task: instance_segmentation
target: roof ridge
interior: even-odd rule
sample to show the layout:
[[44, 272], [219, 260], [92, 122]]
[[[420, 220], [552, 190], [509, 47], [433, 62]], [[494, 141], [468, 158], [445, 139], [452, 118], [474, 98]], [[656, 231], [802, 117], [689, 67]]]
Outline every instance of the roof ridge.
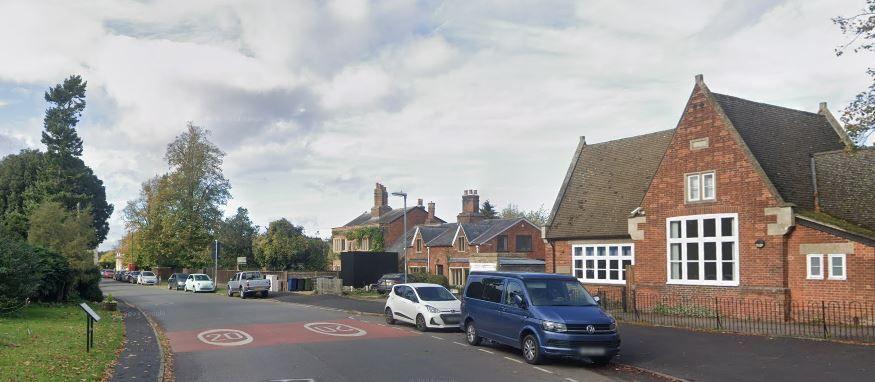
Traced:
[[856, 147], [851, 150], [845, 149], [839, 149], [826, 151], [818, 152], [813, 153], [812, 155], [817, 156], [834, 154], [843, 153], [852, 153], [856, 151], [875, 151], [875, 146], [864, 146], [860, 147]]
[[712, 92], [713, 95], [717, 96], [726, 97], [750, 103], [761, 105], [768, 107], [776, 108], [791, 111], [801, 113], [808, 114], [812, 116], [825, 117], [821, 114], [816, 112], [811, 112], [773, 104], [751, 100], [731, 95], [719, 93]]
[[596, 143], [587, 143], [586, 146], [588, 147], [601, 145], [634, 139], [641, 138], [654, 135], [667, 133], [675, 131], [674, 127], [673, 129], [662, 130], [648, 133], [625, 137], [615, 139]]

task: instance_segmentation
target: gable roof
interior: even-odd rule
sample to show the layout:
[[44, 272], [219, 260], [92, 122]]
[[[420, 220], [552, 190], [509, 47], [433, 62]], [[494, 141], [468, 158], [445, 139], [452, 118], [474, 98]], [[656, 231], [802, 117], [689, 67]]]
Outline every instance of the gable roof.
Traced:
[[[402, 217], [404, 209], [402, 208], [398, 208], [396, 209], [392, 209], [378, 217], [373, 217], [370, 212], [365, 212], [363, 213], [346, 224], [342, 227], [349, 227], [379, 224], [388, 224]], [[406, 208], [408, 213], [415, 209], [420, 209], [425, 211], [424, 207], [420, 206], [411, 206]], [[444, 221], [436, 217], [434, 218], [442, 222]]]
[[814, 154], [810, 159], [812, 171], [815, 175], [815, 184], [819, 205], [822, 211], [836, 217], [853, 223], [870, 230], [875, 231], [875, 148], [860, 148], [853, 151], [833, 151]]
[[810, 157], [813, 153], [843, 149], [845, 145], [841, 135], [836, 131], [824, 114], [806, 112], [747, 100], [732, 96], [715, 93], [711, 93], [760, 166], [783, 200], [803, 208], [814, 209], [814, 186], [810, 164]]
[[576, 152], [556, 200], [547, 227], [546, 237], [550, 239], [588, 237], [628, 237], [628, 226], [627, 219], [632, 211], [640, 205], [673, 135], [674, 129], [589, 145], [582, 140]]

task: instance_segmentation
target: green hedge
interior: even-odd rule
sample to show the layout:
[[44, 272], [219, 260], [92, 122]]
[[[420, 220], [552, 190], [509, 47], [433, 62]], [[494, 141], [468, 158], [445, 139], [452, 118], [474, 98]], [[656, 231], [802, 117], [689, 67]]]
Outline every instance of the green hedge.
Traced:
[[412, 283], [428, 283], [437, 284], [441, 285], [445, 287], [449, 287], [449, 285], [447, 277], [442, 275], [437, 275], [426, 273], [408, 273], [408, 281]]

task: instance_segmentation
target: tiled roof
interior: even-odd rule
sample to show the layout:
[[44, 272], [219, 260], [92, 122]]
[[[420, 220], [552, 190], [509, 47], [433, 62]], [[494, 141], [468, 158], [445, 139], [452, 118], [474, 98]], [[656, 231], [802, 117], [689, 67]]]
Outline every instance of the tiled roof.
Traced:
[[852, 151], [841, 150], [814, 154], [814, 168], [816, 175], [819, 204], [823, 212], [871, 230], [875, 230], [875, 148], [862, 148]]
[[814, 194], [810, 163], [810, 156], [815, 153], [843, 149], [845, 144], [824, 115], [797, 110], [756, 102], [722, 94], [712, 93], [721, 107], [783, 199], [804, 208], [810, 209], [814, 207]]
[[631, 212], [638, 207], [647, 190], [673, 135], [674, 129], [590, 145], [582, 142], [575, 154], [554, 206], [546, 234], [547, 238], [603, 237], [628, 237], [627, 220]]
[[[373, 217], [370, 212], [365, 212], [343, 226], [344, 227], [349, 227], [382, 223], [389, 223], [403, 216], [403, 208], [398, 208], [396, 209], [392, 209], [378, 217]], [[411, 206], [406, 208], [408, 213], [415, 209], [425, 209], [421, 206]]]
[[432, 239], [426, 242], [426, 246], [452, 246], [455, 233], [458, 227], [458, 223], [448, 223], [437, 226], [444, 230], [441, 232]]
[[[471, 245], [480, 245], [508, 229], [518, 222], [526, 220], [519, 218], [511, 219], [488, 219], [474, 223], [466, 223], [462, 224], [462, 228]], [[445, 246], [452, 246], [455, 235], [458, 228], [458, 223], [446, 223], [444, 224], [429, 226], [420, 226], [420, 231], [423, 236], [424, 242], [426, 246], [434, 247]]]

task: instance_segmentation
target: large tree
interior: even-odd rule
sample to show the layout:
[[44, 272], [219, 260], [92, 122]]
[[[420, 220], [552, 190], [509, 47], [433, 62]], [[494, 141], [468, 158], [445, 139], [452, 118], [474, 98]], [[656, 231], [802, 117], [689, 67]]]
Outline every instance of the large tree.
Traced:
[[519, 208], [518, 205], [510, 203], [500, 213], [501, 218], [524, 218], [528, 220], [539, 227], [544, 226], [549, 218], [549, 213], [542, 204], [537, 210], [526, 211]]
[[222, 244], [222, 252], [219, 261], [220, 265], [224, 267], [232, 267], [236, 266], [236, 257], [247, 257], [247, 264], [254, 264], [253, 249], [253, 241], [256, 237], [258, 233], [258, 226], [251, 221], [247, 208], [239, 207], [234, 215], [224, 220], [220, 225], [217, 236], [217, 240]]
[[[850, 137], [859, 145], [865, 145], [875, 130], [875, 69], [869, 68], [867, 72], [872, 82], [867, 88], [858, 94], [842, 112], [842, 120], [845, 124]], [[833, 22], [840, 27], [842, 33], [850, 37], [848, 41], [836, 48], [836, 54], [840, 56], [849, 50], [855, 53], [875, 51], [875, 0], [867, 0], [865, 7], [855, 15], [849, 16], [841, 16], [833, 18]]]
[[90, 226], [92, 219], [88, 210], [75, 212], [67, 211], [59, 202], [45, 201], [35, 209], [30, 218], [30, 225], [28, 233], [28, 243], [36, 245], [61, 254], [67, 258], [71, 266], [78, 269], [84, 269], [93, 266], [93, 255], [90, 248], [95, 233]]
[[179, 248], [172, 225], [172, 217], [171, 210], [173, 206], [172, 193], [169, 187], [168, 175], [154, 177], [143, 183], [138, 198], [128, 202], [124, 210], [124, 216], [129, 233], [120, 244], [120, 251], [125, 254], [125, 261], [142, 266], [158, 266], [179, 267], [185, 265], [176, 254]]
[[269, 223], [267, 231], [256, 238], [253, 245], [254, 255], [257, 262], [262, 267], [273, 270], [293, 270], [303, 268], [306, 261], [304, 254], [307, 248], [307, 240], [303, 233], [303, 227], [296, 226], [286, 219], [284, 218]]
[[43, 153], [36, 150], [23, 150], [18, 154], [8, 155], [0, 161], [0, 227], [7, 232], [10, 237], [23, 241], [27, 239], [29, 210], [28, 209], [28, 195], [33, 193], [32, 189], [38, 181], [40, 172], [44, 162]]

